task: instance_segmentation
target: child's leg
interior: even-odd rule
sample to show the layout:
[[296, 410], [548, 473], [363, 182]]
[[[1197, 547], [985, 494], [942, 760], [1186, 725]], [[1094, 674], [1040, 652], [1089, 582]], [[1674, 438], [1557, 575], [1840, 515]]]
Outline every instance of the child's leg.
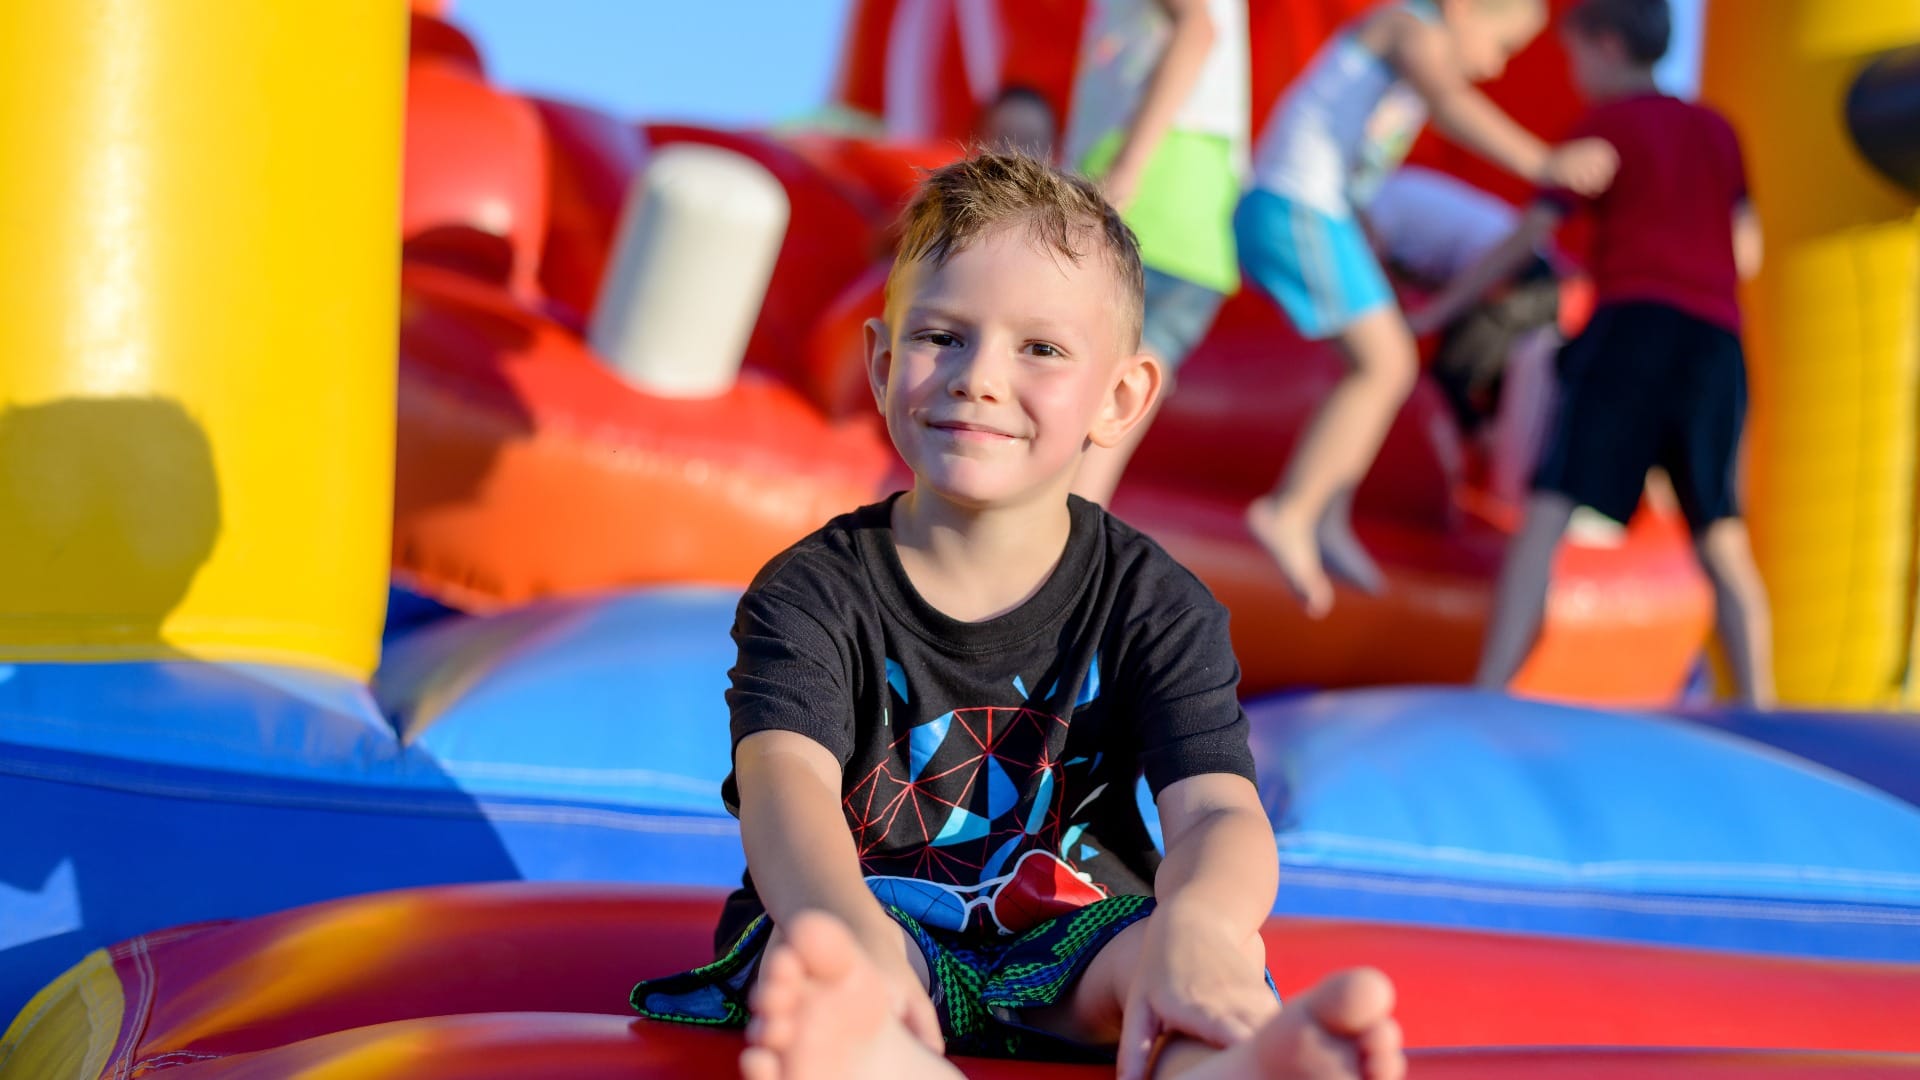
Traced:
[[1482, 689], [1503, 690], [1522, 666], [1540, 630], [1555, 552], [1576, 507], [1571, 499], [1557, 492], [1537, 491], [1530, 500], [1520, 532], [1510, 542], [1496, 587], [1490, 619], [1474, 684]]
[[1553, 361], [1559, 346], [1559, 336], [1553, 328], [1543, 328], [1522, 336], [1515, 344], [1507, 365], [1498, 411], [1493, 421], [1493, 445], [1490, 488], [1495, 496], [1509, 503], [1519, 502], [1536, 467], [1554, 409], [1556, 394]]
[[1344, 512], [1323, 531], [1320, 523], [1342, 494], [1350, 495], [1370, 466], [1396, 414], [1414, 385], [1418, 371], [1417, 347], [1398, 308], [1390, 305], [1371, 309], [1343, 331], [1339, 338], [1350, 367], [1314, 416], [1294, 449], [1288, 471], [1276, 490], [1250, 507], [1249, 522], [1311, 614], [1319, 617], [1332, 605], [1332, 590], [1321, 562], [1321, 544], [1335, 569], [1365, 588], [1379, 588], [1378, 569], [1353, 537]]
[[1772, 672], [1771, 619], [1766, 589], [1753, 556], [1747, 530], [1741, 518], [1723, 518], [1710, 524], [1696, 541], [1696, 550], [1716, 596], [1716, 625], [1741, 701], [1759, 708], [1771, 708], [1775, 702]]
[[770, 945], [752, 994], [753, 1020], [748, 1030], [749, 1048], [741, 1054], [740, 1069], [743, 1080], [949, 1080], [962, 1074], [914, 1037], [888, 1007], [889, 991], [884, 976], [840, 921], [814, 911], [795, 916], [781, 941]]
[[[1397, 1080], [1404, 1072], [1399, 1026], [1392, 1018], [1392, 985], [1376, 971], [1360, 970], [1334, 975], [1280, 1008], [1263, 978], [1264, 946], [1257, 934], [1243, 946], [1249, 978], [1216, 1007], [1225, 1025], [1252, 1031], [1252, 1035], [1225, 1049], [1192, 1038], [1174, 1037], [1164, 1040], [1148, 1074], [1158, 1080], [1181, 1077], [1191, 1080], [1247, 1080], [1269, 1078]], [[1138, 968], [1140, 948], [1152, 915], [1121, 932], [1091, 960], [1074, 987], [1069, 1001], [1052, 1009], [1028, 1014], [1027, 1021], [1080, 1043], [1109, 1046], [1119, 1039]]]

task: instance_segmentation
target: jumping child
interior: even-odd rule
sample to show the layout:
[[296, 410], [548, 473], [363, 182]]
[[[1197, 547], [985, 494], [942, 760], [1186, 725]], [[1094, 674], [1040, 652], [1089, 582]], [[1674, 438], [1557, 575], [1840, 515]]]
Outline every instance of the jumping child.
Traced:
[[[1224, 607], [1154, 542], [1069, 491], [1088, 446], [1114, 447], [1150, 411], [1162, 383], [1158, 360], [1140, 351], [1143, 271], [1131, 233], [1090, 184], [1026, 157], [986, 154], [933, 172], [909, 207], [881, 318], [867, 323], [870, 383], [895, 446], [914, 474], [911, 489], [833, 520], [765, 566], [738, 605], [730, 703], [734, 759], [722, 796], [739, 818], [749, 872], [721, 916], [714, 964], [634, 988], [633, 1006], [657, 1019], [751, 1027], [740, 1067], [749, 1080], [957, 1078], [942, 1052], [1115, 1062], [1121, 1076], [1396, 1078], [1405, 1072], [1389, 983], [1377, 971], [1346, 972], [1281, 1007], [1265, 974], [1259, 929], [1276, 896], [1277, 850], [1258, 796]], [[1160, 809], [1166, 856], [1158, 856], [1134, 800], [1142, 774]]]
[[1370, 593], [1385, 587], [1381, 572], [1351, 532], [1351, 499], [1418, 374], [1416, 345], [1357, 217], [1374, 183], [1403, 157], [1430, 110], [1442, 133], [1522, 178], [1590, 194], [1604, 189], [1616, 165], [1612, 149], [1602, 140], [1586, 139], [1551, 149], [1508, 117], [1472, 84], [1494, 77], [1546, 24], [1545, 0], [1388, 0], [1335, 35], [1288, 91], [1255, 150], [1252, 188], [1236, 210], [1234, 232], [1247, 277], [1277, 301], [1306, 339], [1337, 339], [1350, 367], [1304, 430], [1280, 485], [1248, 508], [1248, 521], [1311, 616], [1323, 616], [1334, 597], [1322, 559], [1342, 578]]
[[1661, 94], [1652, 70], [1667, 48], [1671, 22], [1666, 0], [1587, 0], [1570, 11], [1562, 28], [1577, 86], [1593, 105], [1576, 130], [1616, 146], [1621, 166], [1612, 187], [1595, 199], [1557, 188], [1541, 192], [1510, 237], [1435, 299], [1423, 322], [1442, 322], [1507, 273], [1569, 213], [1581, 209], [1592, 217], [1596, 311], [1588, 327], [1559, 356], [1562, 397], [1558, 423], [1540, 467], [1522, 528], [1509, 547], [1476, 682], [1486, 688], [1504, 688], [1527, 658], [1542, 621], [1553, 556], [1577, 506], [1585, 505], [1624, 524], [1639, 504], [1648, 469], [1659, 464], [1669, 475], [1716, 598], [1716, 626], [1740, 698], [1761, 708], [1773, 704], [1768, 600], [1737, 505], [1736, 461], [1747, 404], [1737, 282], [1759, 272], [1763, 239], [1748, 194], [1738, 138], [1718, 112]]

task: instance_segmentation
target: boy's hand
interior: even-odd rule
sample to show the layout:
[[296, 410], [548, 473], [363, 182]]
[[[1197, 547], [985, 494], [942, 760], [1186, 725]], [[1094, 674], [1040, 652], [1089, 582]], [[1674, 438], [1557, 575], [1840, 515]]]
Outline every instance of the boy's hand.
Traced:
[[1546, 186], [1563, 188], [1585, 197], [1598, 196], [1610, 186], [1619, 166], [1618, 152], [1604, 138], [1581, 138], [1555, 147], [1550, 153], [1544, 169], [1543, 181]]
[[1118, 1051], [1119, 1080], [1144, 1078], [1156, 1044], [1163, 1035], [1180, 1034], [1222, 1047], [1244, 1040], [1278, 1011], [1279, 1004], [1268, 987], [1258, 964], [1249, 957], [1231, 931], [1203, 917], [1188, 919], [1165, 909], [1148, 917], [1138, 967], [1124, 1012]]

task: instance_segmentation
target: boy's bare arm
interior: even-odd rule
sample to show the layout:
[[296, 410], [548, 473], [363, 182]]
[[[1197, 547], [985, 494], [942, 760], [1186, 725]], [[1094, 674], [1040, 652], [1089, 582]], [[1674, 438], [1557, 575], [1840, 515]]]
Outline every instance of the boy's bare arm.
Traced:
[[841, 767], [831, 752], [813, 740], [793, 732], [776, 730], [753, 733], [735, 747], [734, 768], [739, 793], [741, 834], [752, 879], [760, 900], [777, 927], [802, 910], [819, 910], [844, 920], [877, 963], [905, 962], [905, 939], [864, 883], [856, 850], [841, 807]]
[[1272, 906], [1278, 882], [1278, 858], [1271, 827], [1252, 782], [1233, 774], [1204, 774], [1170, 784], [1157, 797], [1167, 852], [1155, 878], [1156, 909], [1148, 922], [1132, 984], [1127, 994], [1118, 1049], [1119, 1078], [1133, 1080], [1144, 1076], [1159, 1037], [1177, 1033], [1223, 1046], [1250, 1036], [1277, 1007], [1249, 948]]
[[1158, 0], [1172, 22], [1171, 33], [1166, 47], [1146, 83], [1142, 98], [1102, 185], [1108, 200], [1121, 209], [1130, 201], [1153, 153], [1171, 128], [1175, 117], [1194, 89], [1218, 33], [1207, 8], [1206, 0]]
[[1512, 232], [1474, 264], [1451, 280], [1426, 304], [1408, 317], [1409, 327], [1419, 336], [1443, 327], [1457, 318], [1499, 283], [1505, 281], [1523, 265], [1555, 231], [1561, 218], [1560, 210], [1551, 203], [1537, 202], [1530, 206]]
[[1411, 17], [1399, 20], [1388, 54], [1395, 68], [1428, 104], [1435, 125], [1450, 139], [1521, 178], [1540, 185], [1565, 187], [1591, 197], [1607, 189], [1618, 166], [1617, 154], [1606, 141], [1587, 137], [1553, 148], [1520, 125], [1464, 76], [1454, 55], [1454, 44], [1445, 30]]
[[1401, 21], [1389, 55], [1396, 69], [1427, 103], [1435, 125], [1450, 139], [1517, 175], [1534, 182], [1543, 182], [1550, 151], [1548, 145], [1512, 119], [1464, 76], [1454, 55], [1454, 44], [1445, 30], [1410, 17]]
[[1733, 216], [1733, 244], [1735, 264], [1739, 278], [1743, 281], [1750, 280], [1759, 275], [1764, 259], [1764, 241], [1761, 223], [1751, 203], [1743, 199], [1735, 208]]
[[1260, 804], [1256, 787], [1241, 776], [1223, 773], [1195, 776], [1167, 786], [1157, 798], [1167, 853], [1155, 879], [1156, 911], [1175, 920], [1195, 918], [1209, 920], [1243, 938], [1256, 932], [1270, 913], [1278, 883], [1278, 861], [1272, 826]]

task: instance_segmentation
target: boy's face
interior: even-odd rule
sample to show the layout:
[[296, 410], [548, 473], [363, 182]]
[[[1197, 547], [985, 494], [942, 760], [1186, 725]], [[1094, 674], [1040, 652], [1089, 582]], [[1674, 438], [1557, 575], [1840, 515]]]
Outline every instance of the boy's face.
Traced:
[[1498, 78], [1504, 71], [1509, 60], [1528, 45], [1546, 26], [1545, 4], [1525, 0], [1452, 0], [1443, 7], [1444, 18], [1452, 34], [1464, 74], [1470, 81], [1481, 82]]
[[1114, 446], [1144, 414], [1159, 386], [1158, 367], [1123, 341], [1122, 290], [1103, 253], [1090, 252], [1078, 261], [1042, 248], [1017, 224], [984, 236], [937, 268], [924, 262], [903, 270], [886, 319], [867, 323], [870, 380], [894, 444], [920, 483], [950, 502], [972, 509], [994, 508], [1065, 496], [1088, 442]]

